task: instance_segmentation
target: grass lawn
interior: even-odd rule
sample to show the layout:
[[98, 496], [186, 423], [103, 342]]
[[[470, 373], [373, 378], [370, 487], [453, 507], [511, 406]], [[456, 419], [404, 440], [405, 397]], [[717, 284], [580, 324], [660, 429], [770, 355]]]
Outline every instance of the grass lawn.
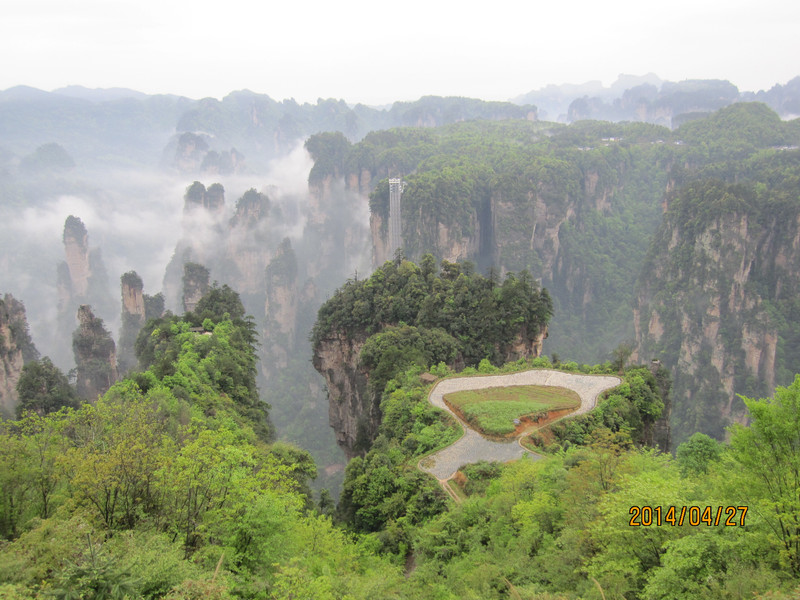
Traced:
[[514, 419], [519, 419], [525, 416], [560, 409], [578, 407], [581, 399], [576, 392], [562, 387], [548, 386], [528, 385], [526, 386], [496, 387], [476, 390], [472, 390], [447, 394], [444, 398], [450, 405], [460, 412], [473, 427], [489, 435], [505, 435], [515, 431]]

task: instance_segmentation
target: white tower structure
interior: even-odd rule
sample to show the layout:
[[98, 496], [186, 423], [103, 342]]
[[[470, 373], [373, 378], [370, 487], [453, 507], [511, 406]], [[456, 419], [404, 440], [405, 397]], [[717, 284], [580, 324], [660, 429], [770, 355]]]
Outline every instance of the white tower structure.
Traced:
[[388, 226], [389, 232], [389, 247], [390, 255], [393, 256], [395, 252], [403, 246], [402, 239], [401, 208], [401, 200], [404, 184], [401, 178], [389, 178], [389, 222]]

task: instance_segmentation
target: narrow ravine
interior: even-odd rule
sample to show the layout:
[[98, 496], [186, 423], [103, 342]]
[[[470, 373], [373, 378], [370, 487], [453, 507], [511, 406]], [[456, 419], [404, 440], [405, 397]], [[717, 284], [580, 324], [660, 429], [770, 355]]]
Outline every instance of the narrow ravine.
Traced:
[[530, 385], [563, 387], [575, 391], [580, 397], [580, 406], [565, 418], [585, 413], [594, 408], [598, 397], [601, 393], [620, 384], [620, 377], [568, 373], [552, 370], [538, 369], [503, 375], [461, 377], [442, 380], [431, 390], [428, 399], [435, 406], [451, 414], [462, 426], [464, 434], [457, 442], [419, 461], [419, 468], [437, 478], [446, 492], [458, 502], [458, 498], [447, 483], [461, 466], [478, 462], [482, 460], [506, 462], [528, 455], [538, 459], [542, 457], [522, 447], [519, 441], [522, 436], [501, 443], [484, 437], [466, 423], [445, 404], [443, 397], [451, 393], [485, 388]]

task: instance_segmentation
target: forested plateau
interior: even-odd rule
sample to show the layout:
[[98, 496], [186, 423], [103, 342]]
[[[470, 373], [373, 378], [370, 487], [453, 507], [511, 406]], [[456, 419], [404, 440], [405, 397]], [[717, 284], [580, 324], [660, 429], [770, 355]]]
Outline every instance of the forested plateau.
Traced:
[[338, 177], [352, 190], [370, 194], [370, 224], [375, 265], [388, 258], [388, 177], [403, 177], [402, 234], [404, 252], [413, 260], [430, 251], [438, 259], [473, 262], [481, 269], [496, 269], [499, 274], [526, 269], [550, 292], [554, 308], [546, 350], [585, 363], [606, 360], [614, 350], [628, 350], [637, 361], [659, 360], [675, 374], [673, 425], [679, 442], [699, 429], [720, 438], [727, 424], [744, 418], [744, 406], [737, 394], [767, 394], [777, 384], [790, 384], [798, 357], [792, 315], [797, 277], [798, 180], [800, 131], [797, 121], [782, 121], [763, 104], [736, 104], [672, 131], [651, 124], [582, 122], [566, 127], [540, 122], [471, 122], [434, 129], [408, 129], [374, 132], [354, 146], [336, 133], [311, 137], [306, 146], [317, 159], [309, 181], [323, 190]]

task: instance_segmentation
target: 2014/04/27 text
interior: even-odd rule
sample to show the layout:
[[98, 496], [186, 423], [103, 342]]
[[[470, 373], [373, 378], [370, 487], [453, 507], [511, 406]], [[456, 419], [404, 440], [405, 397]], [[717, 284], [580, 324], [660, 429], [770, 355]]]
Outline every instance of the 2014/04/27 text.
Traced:
[[681, 526], [685, 523], [694, 526], [704, 524], [710, 526], [744, 526], [748, 506], [711, 507], [689, 506], [671, 506], [667, 507], [655, 506], [631, 506], [629, 513], [631, 517], [629, 526], [661, 526], [666, 525]]

